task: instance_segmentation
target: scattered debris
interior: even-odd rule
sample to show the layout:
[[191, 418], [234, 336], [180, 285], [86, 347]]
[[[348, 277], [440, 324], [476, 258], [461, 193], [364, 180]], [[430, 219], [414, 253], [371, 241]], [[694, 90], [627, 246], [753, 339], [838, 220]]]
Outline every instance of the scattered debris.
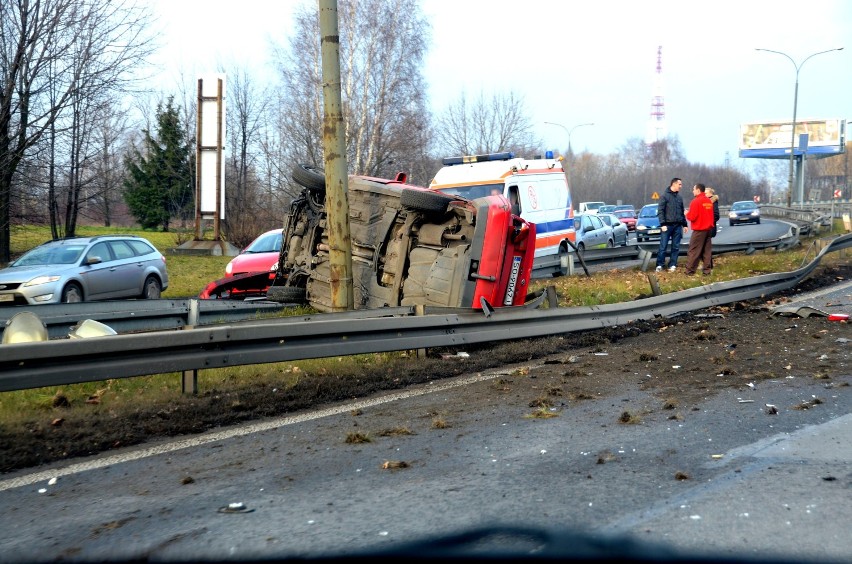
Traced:
[[747, 386], [753, 390], [757, 388], [753, 382], [750, 382], [745, 385]]
[[190, 476], [186, 476], [180, 480], [182, 485], [186, 485], [194, 483], [196, 481]]
[[677, 471], [674, 476], [676, 480], [681, 481], [689, 480], [690, 478], [688, 474], [684, 472], [680, 471]]
[[738, 398], [738, 403], [754, 403], [755, 400], [745, 399]]
[[766, 408], [766, 412], [767, 414], [774, 415], [778, 413], [777, 407], [775, 405], [771, 404], [765, 404]]
[[440, 417], [435, 417], [432, 422], [432, 428], [439, 429], [445, 429], [451, 427], [451, 426], [447, 421]]
[[806, 400], [797, 405], [793, 406], [793, 409], [800, 410], [806, 410], [811, 408], [817, 405], [824, 403], [823, 400], [813, 396], [811, 400]]
[[596, 464], [600, 465], [609, 462], [618, 460], [614, 454], [607, 450], [600, 452]]
[[722, 459], [724, 456], [724, 454], [712, 454], [711, 457], [711, 459]]
[[409, 468], [411, 466], [407, 462], [403, 461], [385, 461], [380, 468], [384, 469], [388, 469], [392, 470]]
[[372, 439], [367, 435], [363, 433], [357, 432], [352, 433], [348, 433], [345, 442], [348, 444], [359, 444], [372, 442]]
[[772, 315], [776, 315], [788, 317], [797, 317], [806, 318], [812, 316], [828, 317], [830, 315], [826, 312], [809, 306], [787, 306], [785, 307], [777, 308], [772, 313]]
[[837, 480], [837, 478], [833, 476], [825, 476], [821, 478], [825, 481], [832, 482]]
[[354, 409], [350, 411], [350, 414], [353, 416], [359, 416], [363, 414], [363, 411], [360, 409]]
[[837, 338], [835, 342], [843, 344], [846, 344], [850, 342], [850, 340], [849, 338], [839, 337], [841, 338]]
[[849, 320], [849, 314], [831, 314], [827, 317], [829, 321], [834, 321], [845, 322]]
[[623, 411], [619, 418], [619, 422], [625, 424], [638, 424], [642, 422], [642, 420], [640, 416], [636, 414], [633, 414], [628, 411]]
[[48, 485], [52, 486], [56, 484], [58, 480], [57, 477], [53, 477], [48, 481]]
[[57, 427], [62, 425], [65, 422], [64, 418], [56, 418], [51, 421], [51, 426]]
[[465, 359], [470, 358], [469, 353], [465, 352], [458, 352], [454, 354], [442, 354], [441, 357], [443, 360], [460, 359]]
[[229, 503], [228, 506], [220, 507], [218, 510], [219, 513], [226, 513], [230, 514], [235, 513], [249, 513], [254, 511], [254, 509], [250, 509], [246, 507], [243, 503], [239, 502]]
[[546, 419], [560, 416], [559, 414], [549, 410], [547, 407], [541, 407], [533, 412], [524, 416], [524, 418], [542, 419]]
[[385, 437], [398, 436], [411, 435], [415, 434], [406, 427], [396, 427], [382, 430], [377, 433], [378, 436]]

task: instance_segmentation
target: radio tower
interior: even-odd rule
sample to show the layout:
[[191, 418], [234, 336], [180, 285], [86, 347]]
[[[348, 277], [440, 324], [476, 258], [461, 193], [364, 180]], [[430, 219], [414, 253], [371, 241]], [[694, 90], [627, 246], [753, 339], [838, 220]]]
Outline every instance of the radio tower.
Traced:
[[646, 138], [646, 145], [648, 146], [667, 137], [667, 130], [665, 118], [665, 109], [663, 93], [662, 72], [661, 54], [662, 46], [658, 46], [657, 57], [656, 72], [654, 78], [653, 94]]

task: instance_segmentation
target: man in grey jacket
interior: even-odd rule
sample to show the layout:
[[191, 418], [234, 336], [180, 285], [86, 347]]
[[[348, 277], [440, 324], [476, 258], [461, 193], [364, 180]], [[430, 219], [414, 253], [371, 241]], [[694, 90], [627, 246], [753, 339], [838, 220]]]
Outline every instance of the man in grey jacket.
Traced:
[[671, 241], [671, 247], [668, 264], [668, 270], [674, 272], [676, 268], [682, 236], [687, 232], [687, 222], [685, 216], [684, 204], [679, 192], [683, 181], [679, 178], [673, 178], [668, 188], [662, 196], [658, 205], [657, 213], [661, 228], [660, 242], [656, 260], [656, 272], [662, 271], [666, 263], [666, 255]]

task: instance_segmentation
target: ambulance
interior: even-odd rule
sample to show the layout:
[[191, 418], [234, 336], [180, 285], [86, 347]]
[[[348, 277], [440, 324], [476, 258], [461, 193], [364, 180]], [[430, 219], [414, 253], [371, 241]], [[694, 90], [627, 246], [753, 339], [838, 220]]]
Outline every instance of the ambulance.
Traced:
[[508, 199], [514, 214], [535, 225], [536, 237], [533, 269], [536, 276], [551, 274], [555, 276], [567, 274], [569, 253], [575, 238], [571, 193], [565, 175], [561, 159], [555, 159], [549, 150], [544, 157], [530, 159], [515, 157], [511, 151], [481, 155], [443, 158], [443, 166], [431, 181], [430, 189], [470, 199], [499, 194]]

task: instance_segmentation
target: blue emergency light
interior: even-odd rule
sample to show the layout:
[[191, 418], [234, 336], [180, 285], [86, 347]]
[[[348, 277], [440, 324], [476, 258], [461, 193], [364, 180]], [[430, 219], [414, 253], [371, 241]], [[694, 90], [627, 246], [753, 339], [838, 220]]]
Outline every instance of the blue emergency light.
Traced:
[[510, 152], [501, 152], [499, 153], [494, 153], [481, 155], [454, 157], [447, 157], [442, 160], [442, 164], [446, 166], [482, 162], [506, 160], [514, 158], [514, 153]]

